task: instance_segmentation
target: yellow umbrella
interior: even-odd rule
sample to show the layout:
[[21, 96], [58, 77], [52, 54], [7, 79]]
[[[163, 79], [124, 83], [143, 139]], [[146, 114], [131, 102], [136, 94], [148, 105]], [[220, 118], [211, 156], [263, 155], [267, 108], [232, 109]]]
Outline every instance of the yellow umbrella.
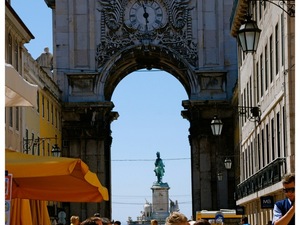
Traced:
[[30, 199], [51, 201], [68, 202], [100, 202], [109, 199], [107, 188], [103, 187], [96, 174], [90, 171], [88, 166], [83, 161], [79, 159], [59, 157], [39, 156], [25, 154], [9, 150], [6, 150], [5, 157], [5, 168], [9, 173], [13, 175], [12, 198]]

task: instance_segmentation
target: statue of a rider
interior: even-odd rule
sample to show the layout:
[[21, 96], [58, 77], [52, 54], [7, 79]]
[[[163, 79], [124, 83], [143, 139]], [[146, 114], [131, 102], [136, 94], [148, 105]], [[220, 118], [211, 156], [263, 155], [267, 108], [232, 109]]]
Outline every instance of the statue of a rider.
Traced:
[[154, 171], [157, 177], [157, 183], [162, 183], [162, 178], [164, 174], [165, 170], [164, 168], [165, 166], [161, 158], [160, 157], [160, 152], [158, 152], [156, 153], [157, 157], [157, 158], [155, 162], [155, 167]]

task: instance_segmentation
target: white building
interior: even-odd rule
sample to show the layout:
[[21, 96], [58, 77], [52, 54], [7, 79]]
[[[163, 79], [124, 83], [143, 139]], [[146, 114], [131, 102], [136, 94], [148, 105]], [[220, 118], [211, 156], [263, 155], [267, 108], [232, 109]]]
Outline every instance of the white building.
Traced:
[[[247, 13], [252, 14], [252, 20], [256, 21], [261, 32], [256, 52], [244, 53], [240, 46], [238, 51], [239, 69], [239, 105], [244, 106], [250, 110], [254, 107], [259, 107], [259, 116], [251, 119], [251, 111], [248, 117], [243, 117], [240, 121], [240, 183], [237, 187], [236, 203], [244, 208], [244, 214], [248, 216], [251, 224], [265, 224], [272, 219], [273, 206], [276, 201], [284, 198], [281, 181], [283, 174], [295, 171], [295, 20], [293, 16], [295, 1], [288, 1], [290, 5], [279, 5], [279, 1], [254, 1], [238, 0], [234, 6], [231, 19], [231, 35], [236, 37]], [[287, 12], [292, 12], [289, 16]]]

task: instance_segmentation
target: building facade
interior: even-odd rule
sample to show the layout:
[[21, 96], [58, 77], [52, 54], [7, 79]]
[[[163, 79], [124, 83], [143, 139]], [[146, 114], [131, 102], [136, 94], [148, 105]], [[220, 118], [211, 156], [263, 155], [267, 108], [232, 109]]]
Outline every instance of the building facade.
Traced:
[[[30, 83], [38, 86], [38, 90], [36, 102], [37, 107], [24, 106], [12, 107], [5, 107], [5, 148], [28, 154], [44, 156], [50, 156], [54, 145], [56, 144], [58, 148], [61, 148], [61, 91], [50, 76], [45, 71], [41, 66], [30, 54], [23, 44], [30, 42], [34, 37], [13, 9], [8, 1], [5, 1], [5, 62], [12, 65], [22, 78]], [[49, 209], [56, 207], [60, 207], [61, 203], [49, 202]], [[49, 214], [54, 219], [55, 214]], [[5, 79], [11, 79], [7, 75]]]
[[[237, 205], [243, 207], [245, 215], [249, 216], [250, 224], [265, 224], [272, 219], [273, 204], [284, 197], [281, 180], [284, 173], [295, 172], [295, 24], [294, 11], [295, 1], [289, 1], [282, 5], [278, 5], [280, 1], [252, 1], [240, 0], [235, 2], [232, 13], [231, 22], [231, 35], [237, 37], [241, 24], [245, 21], [247, 13], [252, 15], [252, 20], [256, 21], [261, 32], [256, 53], [244, 53], [240, 46], [238, 50], [239, 73], [238, 96], [239, 105], [246, 106], [250, 110], [254, 107], [259, 107], [258, 117], [253, 117], [250, 111], [244, 112], [249, 114], [248, 119], [244, 116], [240, 121], [239, 137], [240, 149], [240, 182], [237, 186]], [[287, 12], [291, 12], [290, 16]]]

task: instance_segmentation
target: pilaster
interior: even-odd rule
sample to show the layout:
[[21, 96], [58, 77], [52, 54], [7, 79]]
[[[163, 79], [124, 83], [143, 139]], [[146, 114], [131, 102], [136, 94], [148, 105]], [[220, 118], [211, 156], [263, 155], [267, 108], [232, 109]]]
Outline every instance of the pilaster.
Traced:
[[[112, 121], [118, 118], [118, 113], [111, 111], [114, 106], [112, 102], [98, 102], [96, 103], [65, 103], [63, 109], [62, 122], [63, 120], [63, 128], [62, 132], [63, 138], [62, 154], [67, 157], [80, 158], [89, 166], [90, 170], [96, 173], [103, 186], [107, 187], [111, 200], [111, 152], [110, 154], [112, 139], [110, 126]], [[84, 218], [91, 216], [96, 212], [98, 212], [102, 215], [111, 215], [111, 201], [106, 202], [96, 203], [82, 203], [79, 208], [77, 203], [73, 208], [71, 202], [70, 207], [72, 212]]]

